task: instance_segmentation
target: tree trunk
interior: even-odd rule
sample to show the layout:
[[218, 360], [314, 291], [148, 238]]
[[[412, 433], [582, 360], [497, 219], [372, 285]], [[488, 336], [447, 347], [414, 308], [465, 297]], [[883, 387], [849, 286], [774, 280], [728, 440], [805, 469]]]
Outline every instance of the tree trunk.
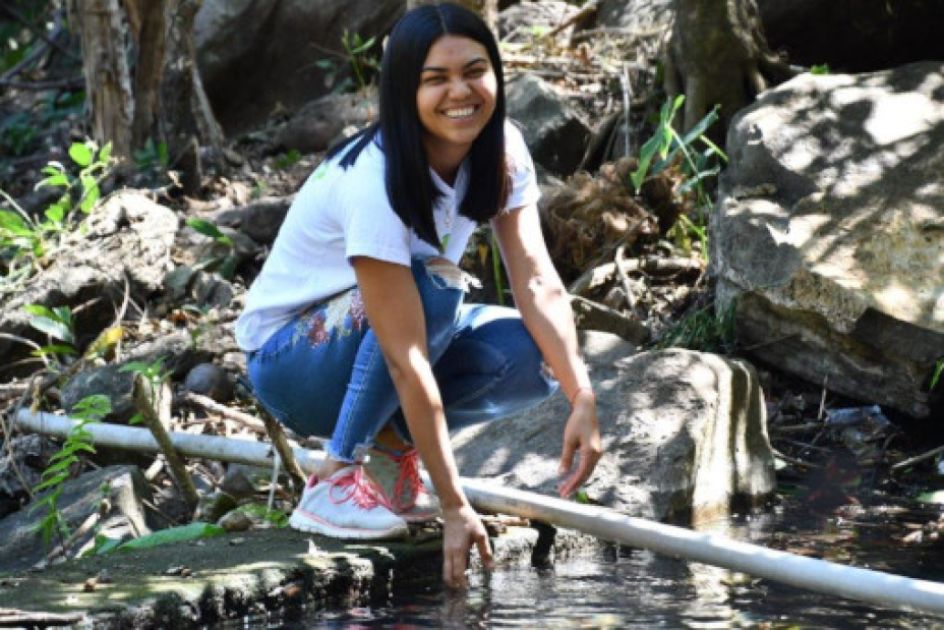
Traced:
[[[480, 15], [489, 27], [497, 37], [498, 11], [498, 0], [452, 0], [453, 3], [463, 6], [475, 12]], [[438, 4], [438, 0], [408, 0], [407, 5], [408, 10], [424, 4]]]
[[210, 146], [217, 157], [222, 155], [223, 134], [212, 113], [198, 74], [193, 27], [200, 0], [71, 0], [69, 7], [73, 23], [79, 32], [82, 43], [87, 96], [91, 112], [93, 137], [100, 143], [112, 141], [114, 156], [128, 160], [150, 141], [156, 146], [165, 143], [169, 159], [169, 166], [181, 172], [181, 182], [186, 192], [191, 193], [199, 188], [202, 173], [199, 146]]
[[751, 102], [758, 93], [768, 87], [769, 82], [780, 82], [796, 72], [770, 51], [764, 36], [755, 0], [676, 0], [674, 25], [664, 53], [665, 89], [671, 98], [683, 92], [686, 96], [683, 127], [689, 130], [716, 105], [720, 105], [720, 121], [712, 135], [723, 140], [729, 122], [734, 113]]
[[131, 133], [134, 110], [134, 99], [126, 47], [131, 37], [118, 0], [72, 0], [69, 5], [70, 23], [78, 32], [82, 48], [87, 100], [89, 104], [93, 137], [101, 143], [112, 141], [114, 155], [126, 158], [131, 156], [132, 142]]

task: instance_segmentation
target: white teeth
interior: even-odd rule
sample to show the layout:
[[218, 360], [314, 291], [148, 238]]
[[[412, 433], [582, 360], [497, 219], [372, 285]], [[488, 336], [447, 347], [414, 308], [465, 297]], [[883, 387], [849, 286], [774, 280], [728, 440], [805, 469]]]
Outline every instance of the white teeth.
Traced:
[[448, 117], [453, 118], [460, 118], [469, 116], [473, 114], [475, 110], [475, 106], [469, 106], [469, 107], [445, 110], [444, 114]]

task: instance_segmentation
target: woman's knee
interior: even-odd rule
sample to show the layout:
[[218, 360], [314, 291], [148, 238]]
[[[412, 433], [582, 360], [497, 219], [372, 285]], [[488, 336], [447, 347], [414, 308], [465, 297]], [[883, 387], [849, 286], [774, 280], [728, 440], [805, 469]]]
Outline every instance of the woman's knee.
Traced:
[[454, 329], [458, 314], [465, 292], [465, 275], [456, 265], [444, 258], [437, 257], [422, 259], [414, 258], [412, 268], [423, 307], [426, 322], [428, 342], [432, 342], [441, 337], [448, 338]]

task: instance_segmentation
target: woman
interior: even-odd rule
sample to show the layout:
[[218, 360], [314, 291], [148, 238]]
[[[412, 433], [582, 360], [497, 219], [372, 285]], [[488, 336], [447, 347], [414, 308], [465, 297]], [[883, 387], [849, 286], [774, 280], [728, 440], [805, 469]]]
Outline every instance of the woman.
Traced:
[[[237, 339], [248, 354], [249, 375], [259, 399], [279, 420], [301, 434], [327, 437], [325, 467], [312, 477], [290, 521], [294, 528], [345, 538], [377, 538], [404, 534], [407, 521], [441, 512], [444, 525], [444, 581], [457, 587], [464, 584], [469, 551], [474, 544], [487, 567], [492, 559], [486, 532], [461, 489], [447, 431], [524, 410], [549, 396], [558, 386], [542, 363], [547, 363], [573, 407], [563, 437], [560, 494], [569, 496], [589, 477], [601, 453], [595, 401], [587, 371], [579, 357], [569, 300], [542, 241], [536, 202], [539, 195], [529, 154], [517, 129], [506, 123], [503, 75], [496, 40], [478, 16], [455, 5], [422, 6], [407, 13], [392, 30], [381, 65], [379, 122], [332, 151], [298, 193], [237, 324]], [[462, 303], [467, 276], [456, 268], [476, 223], [490, 220], [502, 253], [518, 309]], [[430, 474], [439, 502], [430, 496], [418, 478], [418, 456]], [[369, 476], [362, 470], [369, 450], [382, 469]]]

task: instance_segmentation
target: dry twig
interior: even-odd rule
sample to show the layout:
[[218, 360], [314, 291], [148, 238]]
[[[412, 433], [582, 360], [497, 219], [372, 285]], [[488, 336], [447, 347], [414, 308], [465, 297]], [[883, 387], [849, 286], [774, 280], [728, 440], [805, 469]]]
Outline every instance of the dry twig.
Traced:
[[199, 502], [199, 498], [196, 489], [183, 461], [178, 454], [171, 441], [154, 407], [154, 393], [152, 385], [147, 378], [140, 374], [136, 374], [133, 383], [132, 397], [135, 405], [165, 456], [175, 482], [191, 510], [194, 510]]

